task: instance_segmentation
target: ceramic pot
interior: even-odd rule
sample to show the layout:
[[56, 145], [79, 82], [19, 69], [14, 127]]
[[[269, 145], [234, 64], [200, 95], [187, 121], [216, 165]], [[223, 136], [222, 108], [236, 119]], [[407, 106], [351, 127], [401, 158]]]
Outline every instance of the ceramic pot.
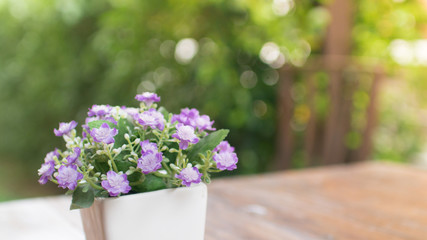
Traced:
[[134, 240], [140, 239], [149, 240], [168, 240], [170, 239], [203, 240], [204, 238], [207, 198], [207, 188], [205, 184], [201, 183], [190, 187], [184, 187], [171, 189], [167, 189], [144, 193], [127, 195], [116, 198], [97, 199], [91, 207], [80, 211], [87, 240], [121, 240], [125, 239]]

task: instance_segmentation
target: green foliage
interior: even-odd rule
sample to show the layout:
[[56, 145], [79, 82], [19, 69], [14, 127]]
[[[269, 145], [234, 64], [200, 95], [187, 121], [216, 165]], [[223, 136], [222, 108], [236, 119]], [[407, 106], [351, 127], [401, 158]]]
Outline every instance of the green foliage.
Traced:
[[123, 145], [123, 144], [127, 144], [127, 142], [124, 136], [127, 132], [129, 135], [132, 131], [134, 127], [127, 119], [120, 118], [122, 119], [119, 119], [118, 124], [117, 122], [118, 134], [113, 138], [115, 139], [114, 148], [117, 148]]
[[73, 193], [72, 198], [72, 203], [70, 207], [70, 210], [78, 209], [83, 208], [87, 208], [91, 206], [93, 204], [95, 196], [95, 190], [87, 184], [88, 185], [85, 185], [77, 186]]
[[147, 192], [164, 189], [167, 187], [165, 183], [162, 178], [156, 176], [152, 174], [147, 174], [146, 176], [145, 174], [145, 179], [142, 183], [135, 186], [132, 186], [132, 191], [139, 192]]
[[111, 121], [103, 120], [98, 120], [90, 122], [89, 121], [88, 125], [90, 129], [96, 128], [100, 128], [102, 124], [106, 123], [107, 124], [108, 124], [110, 128], [117, 128], [117, 126], [113, 123]]
[[226, 138], [230, 130], [222, 129], [211, 133], [205, 137], [200, 140], [199, 142], [192, 147], [188, 154], [188, 157], [191, 162], [196, 161], [199, 156], [199, 154], [202, 154], [207, 152], [208, 151], [213, 151], [214, 148], [222, 141]]
[[[304, 35], [311, 34], [309, 43], [313, 44], [321, 38], [314, 37], [321, 27], [313, 28], [313, 32], [291, 30], [310, 25], [306, 13], [311, 10], [309, 1], [303, 1], [304, 6], [283, 17], [275, 16], [271, 7], [271, 2], [211, 1], [126, 1], [94, 2], [71, 0], [67, 1], [14, 1], [0, 4], [0, 20], [3, 24], [0, 33], [0, 106], [5, 114], [0, 115], [0, 155], [11, 155], [24, 162], [31, 160], [27, 165], [29, 172], [34, 172], [46, 152], [51, 150], [49, 146], [60, 146], [60, 140], [52, 134], [52, 129], [61, 121], [77, 120], [81, 125], [88, 108], [93, 104], [136, 105], [134, 95], [143, 91], [155, 91], [163, 96], [162, 103], [172, 112], [178, 112], [182, 106], [196, 107], [216, 121], [215, 128], [228, 128], [235, 133], [229, 141], [238, 149], [251, 151], [257, 171], [268, 169], [268, 163], [262, 163], [257, 152], [264, 152], [263, 161], [270, 161], [274, 153], [273, 144], [259, 144], [274, 141], [276, 124], [275, 97], [276, 89], [272, 86], [278, 82], [278, 73], [260, 61], [258, 55], [263, 43], [273, 41], [289, 50], [289, 59], [298, 59], [298, 49], [305, 49]], [[175, 60], [174, 53], [175, 46], [182, 38], [194, 38], [198, 44], [198, 51], [193, 60], [185, 65]], [[249, 88], [243, 87], [238, 79], [244, 71], [254, 71], [255, 86]], [[252, 114], [257, 103], [261, 103], [265, 110], [259, 115]], [[321, 14], [311, 14], [311, 19], [316, 16], [319, 23]], [[18, 2], [26, 7], [17, 7]], [[30, 11], [19, 10], [24, 8]]]

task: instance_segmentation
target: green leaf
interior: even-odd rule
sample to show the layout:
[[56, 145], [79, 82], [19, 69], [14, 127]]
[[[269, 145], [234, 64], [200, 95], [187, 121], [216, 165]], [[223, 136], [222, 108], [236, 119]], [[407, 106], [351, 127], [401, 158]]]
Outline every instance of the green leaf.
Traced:
[[[172, 153], [168, 151], [164, 151], [163, 154], [165, 158], [169, 159], [169, 161], [174, 162], [175, 162], [176, 159], [178, 154], [176, 153]], [[178, 143], [174, 142], [169, 142], [164, 144], [167, 146], [168, 146], [169, 149], [173, 148], [178, 149], [179, 147]]]
[[94, 193], [96, 194], [94, 194], [96, 198], [108, 198], [109, 196], [109, 195], [108, 191], [104, 190], [102, 190], [94, 189]]
[[89, 122], [88, 125], [90, 129], [97, 128], [101, 127], [102, 124], [106, 123], [108, 124], [110, 128], [117, 128], [117, 126], [111, 122], [106, 120], [94, 120], [96, 121]]
[[93, 204], [94, 200], [94, 189], [90, 186], [86, 192], [83, 191], [84, 189], [87, 185], [85, 184], [86, 185], [77, 186], [77, 187], [74, 191], [72, 198], [72, 203], [70, 207], [70, 210], [78, 209], [83, 208], [87, 208], [91, 206]]
[[131, 174], [127, 176], [127, 178], [130, 183], [135, 182], [141, 181], [144, 179], [140, 179], [144, 176], [143, 175], [141, 172], [137, 171], [136, 171]]
[[202, 139], [196, 144], [192, 147], [187, 155], [190, 161], [195, 161], [198, 157], [199, 159], [199, 154], [205, 154], [208, 150], [212, 151], [219, 143], [225, 139], [229, 132], [230, 131], [226, 129], [222, 129], [211, 133]]
[[116, 165], [119, 171], [126, 172], [131, 166], [136, 167], [137, 164], [126, 160], [115, 160]]
[[64, 194], [67, 195], [72, 195], [74, 192], [74, 190], [69, 190]]
[[95, 155], [95, 150], [91, 149], [85, 149], [85, 152], [90, 164], [92, 164], [97, 172], [106, 173], [110, 168], [108, 164], [108, 160], [109, 158], [108, 156], [104, 154], [100, 155]]
[[83, 186], [82, 192], [86, 193], [87, 191], [88, 193], [89, 189], [90, 185], [88, 184], [87, 184]]
[[[117, 167], [119, 171], [121, 171], [125, 173], [131, 166], [136, 168], [137, 165], [135, 163], [128, 161], [115, 161]], [[128, 181], [131, 182], [137, 182], [141, 180], [142, 173], [138, 171], [135, 171], [135, 172], [127, 176]]]
[[99, 172], [103, 173], [103, 174], [107, 173], [110, 169], [110, 168], [107, 161], [102, 161], [96, 160], [91, 163], [94, 165], [96, 171]]
[[158, 190], [167, 188], [166, 187], [166, 185], [163, 179], [159, 177], [155, 176], [151, 174], [147, 174], [146, 176], [145, 174], [145, 178], [144, 182], [138, 185], [132, 187], [132, 190], [136, 192], [146, 192]]
[[118, 130], [118, 134], [113, 138], [115, 139], [114, 148], [116, 148], [120, 147], [124, 144], [126, 144], [128, 143], [124, 136], [127, 132], [130, 136], [132, 133], [132, 131], [134, 127], [127, 119], [122, 118], [120, 119], [119, 120], [117, 126]]

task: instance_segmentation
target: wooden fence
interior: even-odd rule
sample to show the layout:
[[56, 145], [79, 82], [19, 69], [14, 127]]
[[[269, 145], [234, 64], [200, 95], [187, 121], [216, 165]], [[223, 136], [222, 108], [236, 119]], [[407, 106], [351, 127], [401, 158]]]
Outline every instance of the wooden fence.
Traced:
[[303, 68], [284, 67], [280, 71], [280, 80], [278, 90], [278, 126], [275, 164], [277, 168], [282, 169], [293, 167], [331, 164], [358, 161], [368, 159], [372, 150], [372, 137], [377, 121], [377, 104], [381, 81], [385, 77], [382, 68], [377, 64], [363, 65], [347, 57], [341, 56], [330, 56], [310, 60]]

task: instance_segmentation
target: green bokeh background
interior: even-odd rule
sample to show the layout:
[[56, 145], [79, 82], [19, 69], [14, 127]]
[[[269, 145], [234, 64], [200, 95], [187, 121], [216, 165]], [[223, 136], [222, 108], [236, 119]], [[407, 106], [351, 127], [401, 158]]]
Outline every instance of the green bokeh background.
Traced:
[[[228, 140], [236, 147], [240, 159], [239, 168], [234, 174], [248, 174], [274, 170], [274, 160], [277, 123], [277, 86], [279, 71], [262, 62], [258, 54], [266, 42], [275, 42], [284, 54], [287, 66], [301, 67], [312, 59], [322, 55], [326, 32], [330, 19], [327, 7], [329, 1], [297, 0], [288, 14], [281, 16], [274, 15], [271, 1], [208, 0], [168, 1], [111, 0], [105, 1], [62, 0], [0, 0], [0, 200], [43, 195], [58, 192], [54, 185], [38, 186], [37, 171], [46, 153], [54, 148], [63, 146], [63, 141], [52, 134], [60, 121], [75, 120], [82, 124], [88, 108], [93, 104], [102, 104], [136, 106], [135, 94], [145, 91], [154, 91], [162, 96], [162, 105], [174, 113], [185, 107], [195, 107], [215, 120], [215, 127], [231, 129]], [[357, 0], [351, 51], [360, 63], [369, 64], [374, 59], [385, 67], [388, 78], [380, 107], [380, 123], [375, 135], [374, 159], [408, 162], [422, 150], [425, 136], [418, 109], [426, 106], [424, 68], [415, 66], [398, 66], [389, 56], [389, 43], [395, 39], [422, 39], [426, 21], [426, 11], [418, 1]], [[192, 38], [198, 42], [198, 52], [189, 63], [183, 64], [174, 58], [176, 43], [185, 38]], [[328, 107], [328, 76], [320, 70], [316, 75], [321, 90], [316, 99], [318, 115], [326, 118]], [[303, 127], [307, 123], [304, 78], [295, 84], [295, 90], [301, 97], [295, 99], [297, 123]], [[353, 96], [355, 109], [354, 122], [357, 127], [358, 115], [366, 106], [367, 95], [362, 86]], [[296, 144], [293, 167], [304, 167], [302, 146]], [[347, 143], [349, 147], [360, 145], [360, 137], [356, 131], [348, 134]]]

